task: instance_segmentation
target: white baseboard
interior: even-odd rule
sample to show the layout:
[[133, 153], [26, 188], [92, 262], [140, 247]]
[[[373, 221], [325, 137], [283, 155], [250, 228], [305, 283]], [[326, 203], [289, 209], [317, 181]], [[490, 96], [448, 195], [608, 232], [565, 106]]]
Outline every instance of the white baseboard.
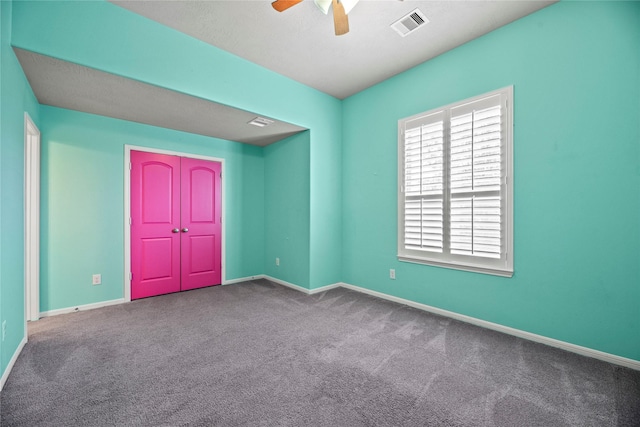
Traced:
[[338, 286], [384, 299], [436, 314], [455, 319], [460, 321], [528, 340], [544, 344], [578, 354], [636, 370], [640, 370], [640, 361], [623, 357], [543, 336], [472, 317], [405, 299], [345, 283], [339, 283]]
[[268, 280], [282, 285], [304, 293], [308, 295], [311, 295], [329, 290], [335, 288], [339, 287], [340, 285], [339, 283], [327, 285], [322, 287], [311, 289], [306, 288], [289, 282], [269, 276], [264, 276], [264, 278]]
[[318, 293], [324, 292], [332, 289], [340, 287], [340, 283], [334, 283], [336, 284], [332, 284], [309, 290], [308, 289], [308, 294], [311, 295]]
[[[16, 361], [27, 342], [27, 336], [25, 335], [21, 341], [9, 362], [0, 380], [0, 391], [2, 390]], [[26, 335], [26, 330], [25, 333]]]
[[41, 312], [40, 315], [41, 318], [81, 311], [84, 311], [104, 307], [114, 305], [121, 304], [125, 302], [124, 297], [119, 299], [111, 300], [83, 305], [65, 308], [47, 311]]
[[292, 283], [276, 278], [266, 275], [263, 277], [268, 280], [289, 288], [302, 292], [308, 295], [310, 295], [310, 290], [301, 286]]
[[248, 281], [261, 279], [265, 279], [267, 277], [263, 274], [259, 274], [261, 275], [257, 275], [240, 278], [225, 280], [222, 285], [227, 285], [244, 282]]

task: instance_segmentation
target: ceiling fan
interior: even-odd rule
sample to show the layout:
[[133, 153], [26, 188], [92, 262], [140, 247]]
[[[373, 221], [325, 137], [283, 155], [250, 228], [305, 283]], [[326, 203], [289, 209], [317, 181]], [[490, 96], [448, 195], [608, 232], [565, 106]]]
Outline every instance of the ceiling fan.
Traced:
[[[334, 27], [336, 35], [342, 35], [349, 32], [348, 14], [358, 2], [360, 0], [314, 0], [314, 2], [323, 13], [328, 14], [329, 8], [333, 6]], [[276, 0], [272, 2], [272, 7], [280, 13], [301, 2], [303, 0]]]

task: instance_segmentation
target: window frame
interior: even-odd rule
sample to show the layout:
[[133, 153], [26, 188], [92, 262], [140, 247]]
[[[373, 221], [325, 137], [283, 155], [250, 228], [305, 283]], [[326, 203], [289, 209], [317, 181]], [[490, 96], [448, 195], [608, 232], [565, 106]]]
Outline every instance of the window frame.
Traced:
[[[459, 270], [509, 277], [513, 276], [513, 114], [513, 85], [436, 108], [398, 120], [398, 215], [397, 256], [399, 261], [423, 264]], [[473, 104], [481, 105], [492, 97], [499, 97], [499, 103], [503, 109], [501, 127], [501, 159], [503, 175], [501, 181], [499, 194], [501, 199], [501, 258], [489, 258], [449, 253], [447, 243], [451, 233], [449, 218], [452, 195], [449, 185], [451, 142], [450, 127], [452, 110], [468, 107]], [[443, 115], [444, 158], [443, 177], [443, 238], [445, 242], [442, 253], [405, 248], [405, 150], [405, 133], [408, 124], [415, 123], [411, 130], [423, 123], [430, 123], [428, 118]]]

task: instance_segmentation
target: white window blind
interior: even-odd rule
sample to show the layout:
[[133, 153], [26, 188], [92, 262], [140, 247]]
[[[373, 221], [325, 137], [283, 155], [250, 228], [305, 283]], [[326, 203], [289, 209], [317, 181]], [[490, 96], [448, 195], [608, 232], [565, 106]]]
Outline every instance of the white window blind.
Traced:
[[416, 250], [424, 250], [442, 252], [443, 246], [443, 202], [444, 180], [443, 174], [444, 154], [444, 134], [443, 121], [437, 117], [433, 117], [435, 121], [407, 130], [405, 137], [405, 186], [406, 200], [404, 233], [406, 246]]
[[507, 276], [511, 276], [513, 271], [512, 254], [512, 192], [510, 183], [512, 172], [511, 149], [512, 117], [512, 87], [504, 89], [399, 121], [399, 156], [400, 168], [398, 256], [403, 261], [417, 262]]

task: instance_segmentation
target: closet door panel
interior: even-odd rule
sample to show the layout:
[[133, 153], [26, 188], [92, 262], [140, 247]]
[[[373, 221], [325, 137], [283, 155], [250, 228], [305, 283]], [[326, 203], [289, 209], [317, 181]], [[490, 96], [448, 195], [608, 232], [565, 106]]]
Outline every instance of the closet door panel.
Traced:
[[181, 289], [185, 290], [220, 284], [221, 280], [221, 172], [221, 163], [195, 159], [181, 158], [181, 257], [182, 272]]
[[180, 157], [135, 151], [131, 151], [131, 265], [132, 271], [131, 298], [135, 299], [179, 291], [180, 287], [180, 221]]

